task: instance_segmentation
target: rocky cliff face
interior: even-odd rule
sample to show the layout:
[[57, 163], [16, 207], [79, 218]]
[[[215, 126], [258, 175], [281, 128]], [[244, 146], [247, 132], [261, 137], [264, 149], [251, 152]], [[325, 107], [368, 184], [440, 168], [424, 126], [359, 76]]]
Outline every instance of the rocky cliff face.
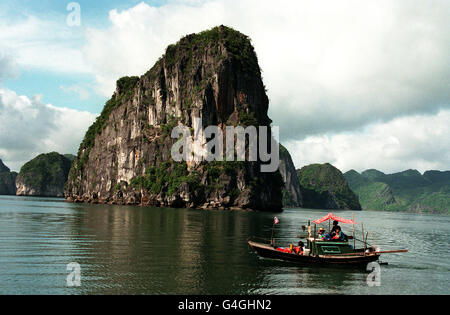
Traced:
[[303, 204], [301, 188], [294, 164], [290, 155], [288, 151], [285, 147], [280, 144], [279, 153], [280, 162], [279, 169], [281, 175], [285, 184], [285, 186], [282, 191], [283, 197], [283, 207], [302, 207]]
[[15, 181], [17, 176], [17, 172], [10, 172], [9, 168], [3, 164], [2, 160], [0, 158], [0, 195], [14, 195], [16, 194], [16, 190]]
[[16, 195], [25, 196], [64, 197], [64, 185], [67, 180], [71, 164], [71, 161], [62, 155], [55, 152], [46, 154], [42, 154], [25, 164], [21, 169], [16, 179]]
[[216, 125], [223, 129], [227, 126], [270, 126], [271, 121], [267, 115], [268, 100], [262, 80], [257, 58], [249, 39], [245, 35], [223, 26], [208, 31], [187, 36], [174, 45], [168, 47], [164, 56], [144, 76], [123, 78], [118, 81], [115, 93], [107, 103], [98, 119], [89, 129], [80, 147], [77, 158], [71, 169], [65, 192], [68, 201], [201, 208], [232, 208], [266, 210], [280, 210], [282, 180], [279, 172], [265, 173], [260, 172], [261, 161], [249, 162], [174, 162], [171, 157], [171, 148], [176, 140], [171, 138], [171, 130], [178, 125], [188, 126], [192, 131], [196, 117], [202, 119], [202, 129], [211, 125]]
[[340, 170], [328, 163], [323, 164], [312, 164], [304, 167], [297, 171], [298, 176], [302, 190], [303, 196], [304, 207], [309, 208], [361, 210], [361, 206], [359, 202], [358, 197], [350, 188], [346, 180]]

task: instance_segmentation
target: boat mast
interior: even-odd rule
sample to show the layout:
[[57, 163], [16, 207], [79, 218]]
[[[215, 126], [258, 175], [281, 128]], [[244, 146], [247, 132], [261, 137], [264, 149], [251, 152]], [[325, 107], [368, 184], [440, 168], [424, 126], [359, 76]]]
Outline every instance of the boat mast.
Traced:
[[355, 231], [355, 225], [354, 218], [354, 214], [352, 211], [353, 230], [353, 234], [354, 246], [354, 250], [356, 250], [356, 246]]
[[314, 247], [313, 255], [316, 255], [317, 251], [316, 250], [316, 229], [317, 225], [315, 223], [314, 227], [313, 242], [313, 249]]
[[[370, 232], [366, 232], [365, 240], [365, 244], [367, 244], [368, 233]], [[367, 247], [366, 245], [365, 248]]]
[[365, 250], [367, 249], [365, 237], [364, 232], [364, 228], [363, 223], [361, 223], [362, 231], [362, 237], [364, 245], [364, 250]]

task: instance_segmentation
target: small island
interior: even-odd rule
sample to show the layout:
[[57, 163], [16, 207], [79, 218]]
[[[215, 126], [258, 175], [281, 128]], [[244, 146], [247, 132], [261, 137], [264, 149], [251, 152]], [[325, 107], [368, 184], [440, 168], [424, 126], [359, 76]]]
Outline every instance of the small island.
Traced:
[[331, 209], [354, 210], [361, 210], [361, 206], [358, 197], [350, 188], [345, 178], [340, 170], [328, 163], [323, 164], [312, 164], [297, 170], [297, 173], [301, 187], [303, 196], [303, 207], [317, 209]]
[[69, 171], [71, 166], [71, 160], [67, 158], [67, 157], [56, 152], [51, 152], [51, 153], [39, 155], [35, 158], [23, 165], [16, 179], [15, 185], [16, 187], [16, 195], [23, 196], [59, 197], [64, 197], [64, 185], [67, 180]]

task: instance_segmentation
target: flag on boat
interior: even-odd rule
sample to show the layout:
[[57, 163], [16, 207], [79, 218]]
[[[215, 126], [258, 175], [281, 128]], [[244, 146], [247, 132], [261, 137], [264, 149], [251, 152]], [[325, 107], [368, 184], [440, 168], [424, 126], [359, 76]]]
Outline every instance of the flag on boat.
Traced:
[[276, 217], [274, 217], [274, 224], [278, 224], [279, 223], [279, 219]]
[[332, 213], [328, 213], [327, 215], [319, 219], [313, 221], [313, 223], [319, 224], [325, 221], [330, 220], [337, 221], [342, 223], [351, 224], [355, 224], [357, 223], [352, 220], [341, 218], [337, 216]]

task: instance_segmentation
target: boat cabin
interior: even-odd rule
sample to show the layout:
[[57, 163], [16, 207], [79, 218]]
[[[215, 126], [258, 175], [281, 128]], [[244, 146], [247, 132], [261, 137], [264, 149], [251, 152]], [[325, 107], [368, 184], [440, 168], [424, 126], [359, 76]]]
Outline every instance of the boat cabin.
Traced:
[[324, 241], [316, 239], [308, 238], [307, 241], [307, 249], [310, 249], [310, 251], [317, 255], [324, 255], [345, 254], [354, 252], [353, 247], [346, 241]]

